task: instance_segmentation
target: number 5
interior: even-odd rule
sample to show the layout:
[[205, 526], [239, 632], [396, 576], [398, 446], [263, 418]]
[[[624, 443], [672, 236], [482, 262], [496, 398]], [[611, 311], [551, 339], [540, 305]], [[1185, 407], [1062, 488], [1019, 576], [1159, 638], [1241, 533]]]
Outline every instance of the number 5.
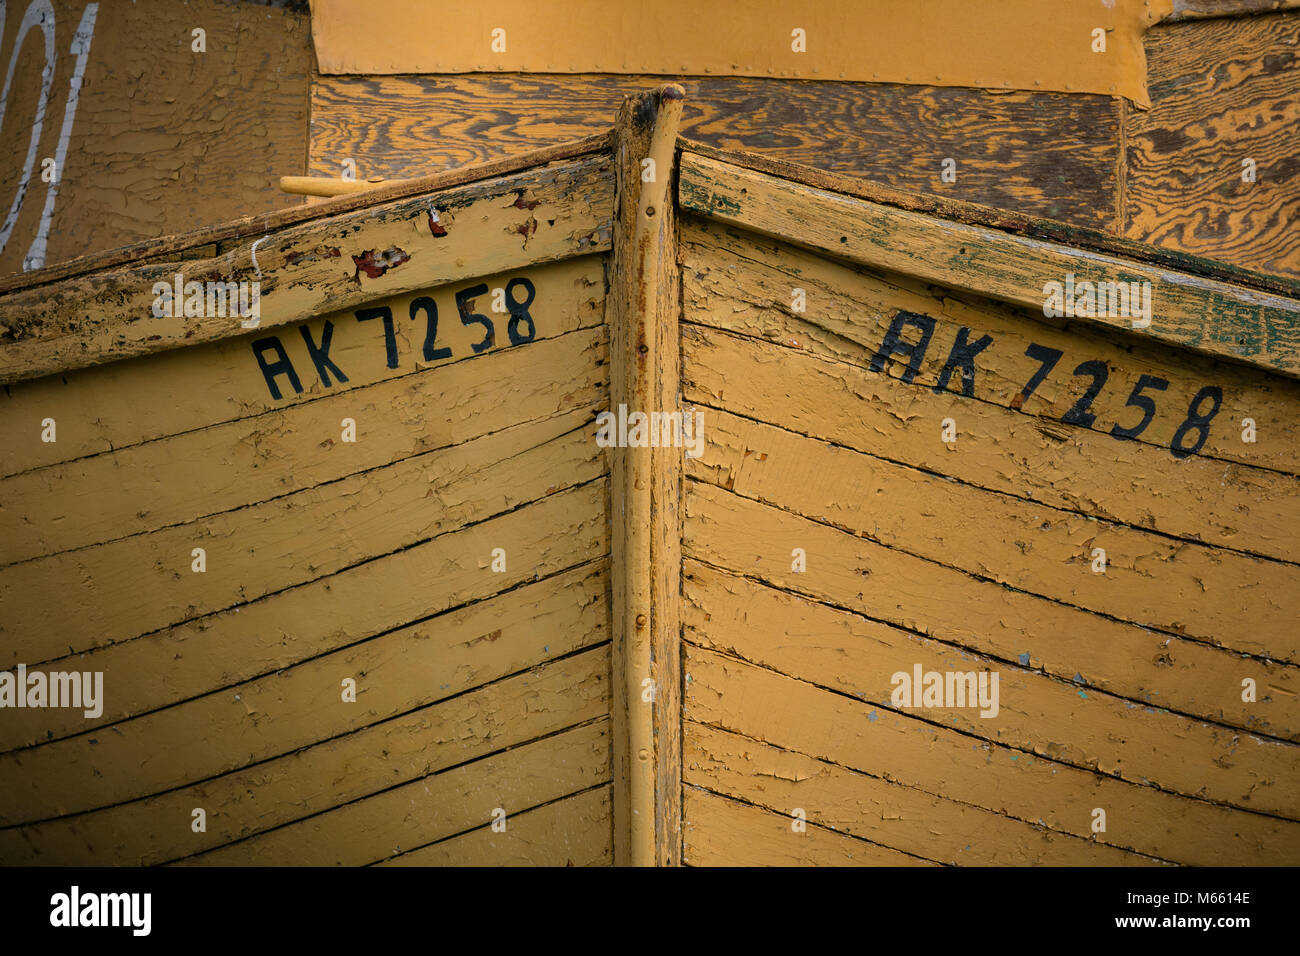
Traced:
[[1167, 390], [1168, 382], [1160, 377], [1142, 374], [1123, 407], [1135, 407], [1143, 409], [1144, 415], [1140, 422], [1132, 428], [1125, 428], [1116, 423], [1111, 430], [1111, 435], [1120, 439], [1135, 439], [1148, 427], [1156, 412], [1156, 404], [1152, 398], [1141, 393], [1148, 388], [1160, 391]]
[[482, 341], [470, 345], [476, 355], [491, 348], [495, 340], [495, 331], [491, 319], [486, 316], [468, 311], [473, 307], [472, 300], [480, 296], [487, 295], [489, 291], [488, 285], [480, 283], [456, 293], [455, 298], [457, 308], [463, 325], [467, 327], [472, 324], [479, 324], [485, 327], [486, 333]]

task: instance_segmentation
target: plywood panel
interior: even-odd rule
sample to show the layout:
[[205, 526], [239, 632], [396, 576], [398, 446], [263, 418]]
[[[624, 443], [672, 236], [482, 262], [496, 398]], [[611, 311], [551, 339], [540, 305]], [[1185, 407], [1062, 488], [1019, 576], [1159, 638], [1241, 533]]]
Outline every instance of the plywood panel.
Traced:
[[[13, 504], [0, 511], [0, 532], [4, 541], [4, 563], [182, 523], [318, 485], [509, 426], [522, 419], [541, 417], [596, 401], [605, 390], [606, 333], [600, 327], [485, 355], [481, 359], [383, 382], [362, 390], [329, 395], [318, 400], [128, 448], [110, 456], [99, 455], [20, 474], [0, 482], [0, 497]], [[357, 441], [342, 442], [343, 419], [356, 422]]]
[[690, 866], [910, 866], [933, 864], [876, 844], [841, 834], [812, 823], [800, 834], [791, 829], [792, 818], [692, 786], [683, 789], [683, 862]]
[[[594, 410], [587, 407], [529, 425], [519, 425], [440, 451], [418, 456], [341, 480], [198, 521], [0, 569], [0, 632], [19, 660], [31, 662], [58, 656], [64, 647], [80, 650], [124, 640], [237, 606], [397, 551], [600, 477], [606, 470], [603, 452], [592, 440]], [[205, 549], [205, 571], [194, 574], [191, 564], [193, 547]]]
[[187, 862], [200, 865], [362, 865], [400, 854], [404, 847], [421, 846], [492, 819], [495, 808], [510, 814], [515, 808], [524, 809], [609, 781], [609, 720], [605, 718], [511, 750], [412, 782], [273, 831], [191, 858]]
[[[389, 646], [389, 660], [370, 677], [371, 686], [353, 706], [367, 708], [367, 718], [321, 728], [309, 746], [158, 795], [17, 828], [0, 829], [0, 860], [7, 864], [58, 865], [124, 864], [149, 865], [190, 856], [344, 805], [391, 788], [595, 718], [608, 712], [608, 648], [601, 647], [459, 693], [438, 692], [438, 702], [429, 704], [435, 682], [419, 675], [439, 666], [440, 647], [426, 640], [426, 651], [414, 659], [408, 647]], [[351, 705], [337, 704], [336, 683], [331, 677], [332, 705], [323, 692], [294, 700], [281, 690], [279, 703], [299, 711], [314, 703], [316, 716]], [[197, 833], [191, 828], [193, 808], [205, 809], [207, 830]], [[396, 713], [374, 721], [385, 703], [396, 705]], [[261, 711], [244, 722], [286, 716]], [[274, 699], [274, 678], [267, 685]]]
[[[710, 145], [735, 148], [866, 178], [903, 189], [939, 194], [1099, 228], [1115, 228], [1116, 156], [1120, 111], [1111, 97], [1081, 94], [1007, 92], [996, 95], [963, 87], [794, 81], [774, 78], [698, 76], [679, 79], [687, 92], [682, 134]], [[662, 77], [591, 75], [317, 76], [312, 85], [311, 172], [338, 178], [344, 158], [356, 161], [359, 177], [407, 178], [495, 158], [608, 129], [624, 95], [658, 85]], [[956, 183], [941, 181], [944, 158], [956, 161]]]
[[[302, 200], [279, 192], [278, 177], [306, 167], [309, 78], [312, 68], [308, 17], [279, 8], [214, 0], [140, 0], [130, 3], [53, 0], [51, 84], [27, 193], [18, 203], [14, 230], [0, 257], [0, 272], [19, 271], [39, 251], [32, 246], [47, 205], [51, 219], [43, 263], [51, 264], [86, 253], [297, 204]], [[4, 184], [6, 212], [15, 196], [31, 139], [45, 61], [41, 29], [29, 33], [15, 64], [14, 82], [0, 135], [14, 147], [0, 156], [0, 183]], [[28, 3], [9, 3], [0, 52], [7, 63]], [[67, 114], [81, 26], [86, 56], [75, 110]], [[41, 179], [41, 158], [57, 158], [61, 165], [54, 188]], [[195, 27], [205, 30], [205, 51], [193, 50]]]
[[[393, 314], [394, 361], [390, 362], [382, 317], [360, 322], [355, 309], [335, 312], [286, 328], [253, 332], [200, 347], [165, 352], [150, 358], [146, 366], [123, 361], [13, 384], [0, 391], [0, 477], [203, 428], [476, 357], [472, 347], [483, 339], [483, 326], [459, 322], [456, 296], [482, 283], [492, 292], [465, 298], [469, 312], [486, 315], [498, 330], [496, 349], [508, 346], [508, 315], [492, 312], [493, 299], [514, 279], [526, 279], [535, 296], [529, 309], [538, 341], [602, 323], [605, 279], [601, 257], [588, 256], [528, 267], [459, 284], [367, 302], [366, 310], [387, 308]], [[273, 376], [280, 397], [271, 392], [253, 345], [260, 342], [267, 365], [278, 361], [272, 342], [278, 342], [288, 356], [301, 390], [283, 373]], [[429, 328], [429, 313], [413, 306], [415, 301], [432, 298], [437, 310], [435, 349], [451, 353], [426, 360], [424, 346]], [[315, 347], [323, 350], [328, 335], [327, 357], [348, 379], [342, 382], [328, 366], [326, 379], [312, 361], [307, 335]], [[57, 422], [57, 442], [41, 441], [42, 422], [47, 417]], [[518, 303], [527, 300], [528, 287], [517, 283], [511, 290]]]
[[[1171, 24], [1150, 31], [1146, 37], [1152, 110], [1128, 110], [1125, 119], [1126, 167], [1124, 234], [1134, 239], [1193, 252], [1280, 275], [1300, 276], [1300, 239], [1292, 226], [1300, 214], [1300, 166], [1295, 147], [1295, 131], [1300, 119], [1300, 50], [1300, 10], [1285, 13]], [[1254, 182], [1243, 181], [1243, 161], [1254, 161]]]
[[1120, 861], [1123, 847], [1169, 861], [1189, 862], [1193, 859], [1254, 865], [1293, 863], [1300, 848], [1300, 824], [1257, 813], [1247, 813], [1121, 781], [990, 742], [981, 742], [916, 718], [688, 645], [686, 649], [686, 718], [965, 804], [979, 807], [1058, 832], [1092, 840], [1093, 809], [1106, 809], [1108, 830], [1094, 839], [1117, 849], [1111, 859]]
[[605, 785], [509, 817], [505, 832], [494, 831], [490, 825], [384, 860], [380, 865], [421, 867], [428, 866], [610, 866], [613, 861], [611, 830], [611, 786]]

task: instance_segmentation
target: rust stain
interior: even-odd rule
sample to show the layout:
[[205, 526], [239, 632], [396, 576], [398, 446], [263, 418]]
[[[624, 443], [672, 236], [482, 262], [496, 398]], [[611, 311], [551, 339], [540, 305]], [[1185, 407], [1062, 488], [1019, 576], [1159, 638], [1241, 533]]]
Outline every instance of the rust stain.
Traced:
[[436, 238], [441, 238], [447, 236], [447, 230], [442, 224], [436, 209], [431, 206], [427, 218], [427, 223], [430, 233]]
[[377, 253], [373, 250], [366, 250], [359, 256], [351, 256], [357, 268], [353, 279], [359, 283], [362, 271], [370, 278], [374, 279], [383, 276], [390, 268], [395, 268], [408, 261], [410, 257], [405, 251], [397, 247]]

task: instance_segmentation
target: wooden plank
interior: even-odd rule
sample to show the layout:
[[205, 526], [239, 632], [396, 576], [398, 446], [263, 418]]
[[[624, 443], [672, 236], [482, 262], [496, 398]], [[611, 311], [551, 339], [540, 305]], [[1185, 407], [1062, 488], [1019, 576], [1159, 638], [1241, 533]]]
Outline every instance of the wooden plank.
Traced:
[[[1180, 538], [1295, 562], [1300, 551], [1288, 530], [1300, 524], [1300, 501], [1294, 477], [1194, 456], [1174, 462], [1168, 450], [1017, 415], [992, 405], [905, 384], [898, 380], [766, 343], [683, 325], [683, 397], [689, 402], [718, 408], [804, 434], [1003, 493], [1032, 499], [1059, 508]], [[951, 418], [957, 429], [956, 442], [941, 441], [942, 422]], [[881, 449], [881, 435], [892, 436], [887, 450]]]
[[[613, 599], [615, 670], [622, 678], [615, 692], [615, 843], [617, 863], [635, 865], [673, 865], [680, 861], [680, 730], [679, 641], [681, 448], [631, 444], [611, 451]], [[610, 409], [621, 419], [629, 410], [646, 414], [679, 410], [679, 302], [675, 219], [671, 199], [673, 156], [684, 91], [670, 85], [624, 102], [615, 131], [620, 214], [615, 223], [610, 292]]]
[[[13, 503], [0, 512], [4, 564], [179, 524], [312, 487], [501, 429], [527, 418], [543, 417], [597, 401], [605, 391], [606, 331], [596, 327], [387, 382], [199, 430], [21, 474], [0, 481], [0, 500]], [[345, 417], [356, 422], [357, 442], [343, 442], [341, 427]]]
[[[840, 82], [794, 83], [781, 78], [695, 76], [678, 79], [687, 92], [681, 131], [695, 141], [861, 177], [902, 190], [937, 194], [1115, 231], [1116, 145], [1120, 113], [1112, 97], [1090, 94], [1006, 91], [996, 96], [964, 86]], [[624, 97], [663, 82], [658, 76], [612, 74], [546, 75], [510, 74], [316, 76], [313, 81], [310, 170], [316, 175], [338, 177], [343, 157], [355, 160], [359, 176], [410, 177], [452, 168], [606, 129]], [[943, 158], [957, 162], [956, 183], [941, 180]]]
[[1153, 307], [1150, 326], [1135, 330], [1131, 316], [1096, 317], [1087, 320], [1205, 354], [1235, 359], [1294, 377], [1300, 377], [1300, 301], [1100, 254], [1081, 257], [1075, 249], [983, 227], [946, 221], [900, 209], [838, 195], [683, 152], [679, 193], [679, 203], [697, 213], [855, 262], [957, 287], [1035, 310], [1045, 307], [1047, 282], [1064, 283], [1070, 275], [1077, 282], [1150, 282]]
[[[189, 264], [182, 271], [186, 281], [261, 282], [259, 328], [266, 329], [384, 297], [607, 249], [614, 188], [607, 157], [594, 156], [337, 215], [325, 221], [292, 226], [270, 235], [253, 257], [253, 242], [214, 258]], [[8, 382], [242, 334], [239, 316], [153, 317], [155, 282], [174, 283], [177, 269], [167, 264], [124, 267], [4, 296], [0, 338], [8, 343], [0, 354], [0, 382]], [[432, 223], [430, 208], [438, 209], [439, 223]]]
[[[788, 750], [1055, 831], [1173, 861], [1270, 865], [1288, 865], [1300, 850], [1300, 824], [1259, 813], [1250, 813], [1129, 783], [989, 742], [975, 742], [968, 736], [688, 645], [684, 651], [688, 678], [685, 698], [686, 718]], [[1105, 809], [1107, 831], [1093, 835], [1091, 828], [1094, 808]]]
[[[1281, 14], [1166, 25], [1150, 32], [1146, 39], [1153, 104], [1150, 111], [1129, 110], [1125, 123], [1127, 181], [1123, 234], [1133, 239], [1177, 248], [1285, 276], [1300, 276], [1300, 240], [1292, 226], [1300, 215], [1300, 168], [1295, 161], [1294, 132], [1300, 120], [1300, 64], [1295, 51], [1300, 11]], [[1245, 160], [1254, 162], [1253, 181], [1243, 181]]]
[[416, 850], [408, 851], [379, 863], [383, 866], [612, 866], [612, 828], [611, 785], [604, 785], [509, 817], [505, 832], [495, 832], [490, 824]]
[[[481, 282], [493, 292], [466, 300], [469, 312], [485, 314], [498, 330], [497, 349], [508, 345], [506, 316], [492, 312], [491, 301], [514, 279], [526, 279], [535, 296], [529, 309], [538, 341], [603, 322], [604, 269], [601, 257], [587, 256], [477, 279], [471, 283], [409, 293], [369, 303], [367, 309], [388, 308], [394, 317], [395, 368], [390, 366], [385, 330], [381, 320], [358, 321], [356, 310], [344, 310], [271, 332], [257, 331], [204, 346], [173, 350], [150, 357], [146, 363], [112, 363], [8, 386], [0, 394], [0, 477], [221, 423], [476, 357], [472, 347], [484, 337], [482, 325], [457, 322], [457, 295]], [[302, 390], [297, 392], [287, 374], [273, 375], [280, 397], [273, 395], [252, 345], [272, 339], [284, 349]], [[450, 353], [425, 361], [423, 345], [428, 331], [428, 313], [411, 307], [416, 299], [432, 298], [438, 311], [435, 346]], [[304, 336], [323, 349], [328, 326], [328, 359], [348, 377], [341, 382], [332, 371], [326, 381], [314, 365]], [[56, 420], [57, 442], [41, 441], [44, 418]], [[272, 342], [261, 345], [267, 365], [279, 361]], [[528, 287], [516, 284], [512, 291], [519, 303], [527, 299]]]
[[[896, 208], [961, 223], [974, 224], [1069, 246], [1078, 251], [1101, 253], [1248, 287], [1253, 290], [1275, 292], [1291, 298], [1300, 298], [1300, 281], [1160, 246], [1138, 242], [1113, 233], [1038, 216], [1014, 209], [998, 208], [939, 195], [901, 190], [870, 180], [775, 158], [761, 153], [720, 148], [682, 136], [682, 151], [805, 185]], [[1118, 193], [1112, 198], [1117, 210], [1122, 204], [1123, 178], [1121, 174]], [[1120, 153], [1112, 155], [1119, 166]]]
[[[264, 674], [392, 628], [405, 626], [522, 584], [583, 565], [608, 553], [606, 486], [598, 481], [476, 525], [443, 534], [426, 543], [268, 597], [135, 640], [110, 645], [112, 652], [89, 658], [63, 658], [63, 663], [85, 661], [108, 666], [172, 661], [158, 673], [172, 683], [147, 694], [129, 690], [127, 699], [163, 703]], [[490, 572], [492, 549], [506, 546], [507, 570], [498, 574]], [[136, 686], [144, 675], [132, 673], [126, 687]], [[120, 705], [110, 703], [105, 712], [114, 712]]]
[[[1132, 782], [1192, 794], [1199, 790], [1203, 774], [1187, 765], [1236, 747], [1236, 741], [1201, 722], [1104, 693], [1064, 678], [1055, 678], [953, 645], [940, 643], [847, 611], [818, 604], [688, 562], [684, 640], [875, 705], [899, 710], [894, 701], [894, 675], [932, 672], [959, 673], [990, 671], [999, 675], [995, 712], [972, 706], [931, 706], [903, 709], [918, 718], [1029, 753]], [[1276, 762], [1295, 761], [1295, 748], [1272, 750]]]
[[[11, 147], [0, 154], [0, 180], [15, 214], [0, 260], [0, 272], [23, 274], [20, 270], [110, 248], [179, 228], [190, 228], [299, 203], [276, 190], [275, 176], [306, 167], [309, 81], [313, 69], [309, 17], [289, 10], [211, 0], [189, 0], [181, 7], [167, 0], [91, 4], [83, 0], [54, 0], [33, 12], [37, 22], [20, 47], [15, 41], [28, 4], [9, 4], [0, 51], [8, 64], [5, 128]], [[194, 51], [191, 28], [204, 28], [204, 52]], [[54, 182], [42, 177], [46, 157], [58, 163]], [[45, 216], [48, 244], [42, 251], [35, 239]], [[42, 41], [42, 27], [51, 31], [48, 63]]]
[[609, 720], [605, 718], [513, 749], [402, 785], [361, 800], [183, 861], [194, 865], [291, 865], [300, 866], [363, 865], [401, 854], [403, 847], [420, 846], [492, 819], [495, 808], [504, 810], [508, 816], [515, 808], [523, 809], [609, 781]]
[[[193, 626], [169, 629], [143, 640], [125, 642], [50, 663], [50, 669], [100, 672], [113, 677], [101, 716], [92, 719], [73, 709], [13, 709], [0, 728], [0, 752], [33, 746], [94, 730], [286, 669], [314, 654], [330, 655], [347, 640], [390, 639], [404, 645], [436, 647], [437, 667], [428, 682], [443, 691], [456, 684], [465, 688], [608, 638], [608, 568], [600, 559], [532, 583], [510, 582], [511, 590], [474, 598], [464, 606], [391, 631], [393, 618], [412, 612], [404, 606], [393, 617], [371, 614], [364, 605], [354, 611], [349, 630], [331, 634], [318, 627], [302, 632], [298, 642], [286, 642], [273, 632], [226, 634], [239, 656], [227, 656], [219, 633], [206, 644], [203, 630]], [[242, 615], [218, 615], [208, 623], [219, 632], [233, 627]], [[256, 615], [259, 604], [245, 610]], [[342, 586], [346, 575], [333, 583]]]
[[[1047, 615], [1052, 606], [1019, 607], [1013, 591], [996, 603], [996, 591], [985, 584], [983, 592], [962, 591], [960, 579], [948, 576], [940, 566], [908, 566], [898, 554], [710, 487], [692, 482], [687, 485], [684, 554], [877, 619], [884, 619], [919, 633], [945, 637], [947, 643], [979, 647], [983, 640], [969, 636], [972, 631], [1004, 628], [1015, 634], [1022, 649], [1034, 648], [1039, 633], [1052, 633], [1061, 623]], [[1172, 765], [1166, 765], [1160, 785], [1184, 794], [1290, 818], [1300, 814], [1290, 780], [1300, 776], [1295, 744], [1173, 715], [1164, 724], [1186, 749]], [[1105, 752], [1080, 753], [1079, 764], [1110, 773], [1128, 774], [1130, 770]], [[790, 571], [794, 549], [802, 547], [812, 559], [825, 558], [812, 572]], [[1069, 745], [1035, 740], [1041, 756], [1053, 756]], [[1151, 747], [1151, 738], [1133, 743], [1134, 747]], [[1167, 747], [1166, 736], [1154, 742]], [[1231, 690], [1240, 694], [1239, 680]]]
[[[600, 648], [480, 687], [245, 768], [141, 800], [24, 826], [0, 829], [0, 852], [7, 863], [35, 865], [153, 865], [212, 849], [303, 819], [391, 788], [601, 716], [608, 711], [608, 650]], [[192, 810], [205, 809], [207, 830], [194, 833]], [[506, 713], [516, 715], [508, 721], [491, 718]]]
[[1032, 826], [985, 809], [960, 803], [701, 724], [687, 723], [684, 745], [685, 782], [689, 785], [767, 808], [789, 820], [796, 808], [804, 811], [810, 826], [824, 827], [943, 864], [975, 866], [1150, 865], [1154, 860], [1088, 840]]
[[[938, 386], [1001, 406], [1059, 422], [1080, 399], [1091, 377], [1070, 375], [1083, 361], [1104, 362], [1108, 377], [1088, 408], [1095, 420], [1070, 422], [1109, 435], [1114, 427], [1136, 428], [1144, 412], [1126, 403], [1145, 375], [1164, 381], [1142, 390], [1157, 406], [1150, 422], [1134, 440], [1169, 448], [1193, 398], [1208, 383], [1221, 390], [1221, 405], [1199, 455], [1296, 474], [1300, 464], [1300, 435], [1294, 422], [1300, 405], [1300, 383], [1232, 363], [1216, 361], [1150, 343], [1125, 341], [1111, 330], [1083, 327], [1061, 320], [1061, 328], [981, 298], [921, 283], [901, 275], [854, 269], [794, 247], [693, 217], [683, 223], [684, 271], [683, 295], [685, 319], [865, 367], [874, 362], [901, 311], [935, 323], [923, 349], [919, 343], [920, 326], [903, 325], [903, 341], [918, 344], [911, 354], [889, 353], [881, 370], [921, 388]], [[981, 347], [972, 360], [972, 384], [966, 386], [961, 372], [943, 372], [959, 341]], [[1043, 364], [1031, 355], [1047, 348], [1062, 353], [1050, 374], [1041, 378], [1027, 400], [1021, 393]], [[1255, 442], [1242, 441], [1244, 419], [1255, 422]], [[794, 289], [803, 289], [803, 311], [795, 312]]]
[[[137, 765], [139, 739], [126, 733], [120, 724], [109, 732], [93, 731], [29, 749], [0, 754], [0, 763], [12, 767], [16, 782], [0, 799], [0, 820], [8, 821], [28, 807], [64, 808], [64, 812], [75, 812], [138, 797], [200, 778], [224, 749], [213, 741], [210, 753], [196, 752], [170, 760]], [[201, 715], [193, 726], [169, 709], [135, 719], [158, 739], [157, 753], [169, 754], [172, 748], [191, 750], [185, 742], [206, 735], [211, 713], [220, 713], [242, 730], [230, 739], [238, 755], [245, 754], [245, 744], [259, 733], [252, 725], [274, 726], [242, 701], [239, 691], [226, 688], [195, 704], [182, 704], [183, 712]], [[560, 531], [546, 506], [573, 496], [568, 492], [516, 512], [542, 529]], [[312, 701], [339, 699], [342, 673], [327, 681], [316, 681]], [[472, 560], [478, 577], [503, 578], [489, 570], [490, 549], [456, 558]], [[456, 583], [452, 575], [436, 577], [435, 600], [444, 599], [447, 583]], [[388, 580], [388, 587], [372, 593], [371, 604], [384, 600], [395, 582]], [[428, 544], [402, 553], [407, 554], [441, 544], [438, 538]], [[485, 522], [468, 530], [482, 532], [497, 522]], [[105, 693], [112, 693], [112, 674], [105, 674]], [[526, 569], [522, 576], [530, 580], [540, 569]], [[520, 540], [501, 539], [514, 551]], [[494, 591], [508, 585], [503, 582], [490, 585]], [[368, 617], [380, 616], [371, 606]], [[323, 586], [329, 588], [332, 579], [323, 579]], [[93, 777], [93, 788], [85, 782]]]
[[290, 225], [320, 219], [374, 205], [468, 183], [497, 178], [520, 170], [609, 150], [609, 131], [599, 134], [488, 162], [386, 184], [379, 184], [361, 194], [342, 196], [323, 202], [292, 205], [269, 213], [240, 217], [209, 226], [138, 242], [102, 252], [87, 254], [26, 273], [0, 277], [0, 294], [42, 285], [128, 263], [206, 259], [248, 237], [256, 238]]
[[[607, 469], [603, 451], [591, 442], [592, 407], [587, 407], [365, 472], [346, 479], [197, 521], [0, 569], [0, 633], [18, 662], [34, 662], [128, 639], [246, 603], [426, 541], [446, 531], [481, 521], [601, 477]], [[192, 572], [192, 547], [205, 549], [205, 572]]]
[[933, 864], [876, 844], [841, 834], [812, 823], [802, 832], [793, 832], [790, 817], [688, 785], [683, 790], [683, 863], [692, 866], [920, 866]]
[[[1240, 704], [1242, 653], [1266, 652], [1293, 662], [1300, 659], [1294, 624], [1300, 605], [1300, 567], [1178, 541], [997, 493], [715, 411], [703, 455], [687, 462], [687, 475], [940, 566], [960, 570], [973, 579], [953, 587], [980, 590], [978, 582], [993, 582], [1068, 608], [1094, 612], [1133, 627], [1112, 627], [1107, 656], [1086, 645], [1065, 652], [1056, 666], [1061, 677], [1098, 669], [1097, 657], [1104, 655], [1120, 682], [1132, 688], [1164, 686], [1170, 682], [1169, 661], [1186, 657], [1199, 663], [1184, 692], [1156, 695], [1166, 707], [1201, 697], [1198, 715], [1232, 714], [1232, 723], [1293, 737], [1300, 735], [1300, 702], [1285, 688], [1300, 672], [1270, 668], [1285, 676], [1271, 708]], [[1039, 601], [1007, 596], [1004, 606], [1038, 607]], [[1105, 573], [1096, 573], [1094, 547], [1105, 550]], [[921, 575], [926, 565], [900, 556], [900, 560]], [[1046, 608], [1030, 617], [1054, 618], [1057, 608]], [[1230, 653], [1205, 648], [1206, 643], [1226, 648]]]
[[1160, 22], [1169, 23], [1187, 20], [1217, 17], [1237, 17], [1279, 10], [1300, 8], [1300, 0], [1173, 0], [1173, 11]]

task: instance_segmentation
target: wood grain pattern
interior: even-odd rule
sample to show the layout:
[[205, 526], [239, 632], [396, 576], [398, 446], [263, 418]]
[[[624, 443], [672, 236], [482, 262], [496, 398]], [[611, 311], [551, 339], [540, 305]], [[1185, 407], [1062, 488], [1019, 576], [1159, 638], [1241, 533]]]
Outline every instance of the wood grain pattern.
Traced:
[[[100, 2], [51, 221], [46, 263], [53, 264], [79, 255], [301, 203], [277, 189], [277, 176], [306, 168], [309, 77], [313, 69], [308, 16], [262, 5], [204, 0], [140, 0], [130, 3]], [[56, 156], [75, 57], [69, 52], [86, 0], [54, 0], [54, 78], [37, 149], [34, 176], [11, 237], [0, 255], [0, 273], [19, 272], [31, 245], [46, 199], [48, 184], [40, 182], [40, 158]], [[25, 160], [43, 64], [39, 29], [29, 34], [0, 132], [10, 148], [0, 152], [0, 183], [4, 183], [6, 213]], [[6, 63], [26, 4], [10, 3], [1, 48]], [[192, 51], [191, 28], [206, 30], [206, 53]]]
[[[1300, 10], [1271, 15], [1170, 24], [1150, 31], [1146, 40], [1153, 107], [1149, 112], [1129, 110], [1125, 127], [1127, 175], [1124, 234], [1137, 240], [1180, 249], [1287, 276], [1300, 276], [1300, 237], [1293, 226], [1300, 216], [1300, 159], [1294, 146], [1300, 118]], [[1244, 159], [1254, 159], [1256, 182], [1242, 182]]]
[[[898, 188], [945, 195], [1101, 229], [1116, 229], [1114, 199], [1119, 112], [1112, 98], [1097, 95], [1015, 92], [996, 94], [966, 88], [703, 76], [680, 79], [687, 92], [682, 132], [693, 139], [866, 178]], [[407, 177], [439, 171], [608, 129], [624, 95], [662, 83], [658, 77], [599, 75], [316, 76], [312, 84], [311, 173], [338, 177], [344, 157], [356, 160], [359, 176]], [[940, 179], [944, 157], [957, 161], [957, 181], [949, 184]]]

